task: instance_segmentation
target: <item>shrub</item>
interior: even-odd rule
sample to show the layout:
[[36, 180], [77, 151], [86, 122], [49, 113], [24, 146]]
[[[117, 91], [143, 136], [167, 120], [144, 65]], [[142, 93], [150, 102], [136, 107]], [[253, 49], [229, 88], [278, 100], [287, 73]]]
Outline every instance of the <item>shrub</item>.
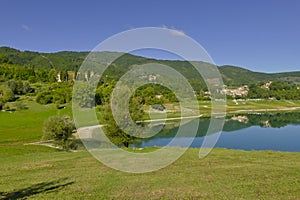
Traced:
[[43, 105], [47, 104], [52, 103], [53, 97], [50, 92], [45, 92], [47, 91], [43, 92], [38, 93], [38, 94], [36, 98], [37, 103], [43, 104]]
[[76, 148], [76, 146], [72, 140], [72, 135], [75, 128], [74, 122], [71, 120], [69, 116], [62, 116], [64, 117], [58, 116], [51, 116], [45, 121], [43, 129], [43, 140], [48, 140], [53, 139], [55, 143], [61, 147], [65, 150], [72, 149]]
[[4, 103], [7, 102], [15, 100], [15, 97], [13, 91], [7, 86], [6, 85], [2, 85], [1, 87], [0, 85], [0, 100], [4, 102]]
[[152, 108], [156, 110], [163, 111], [165, 110], [165, 106], [164, 106], [160, 104], [155, 104], [151, 106]]

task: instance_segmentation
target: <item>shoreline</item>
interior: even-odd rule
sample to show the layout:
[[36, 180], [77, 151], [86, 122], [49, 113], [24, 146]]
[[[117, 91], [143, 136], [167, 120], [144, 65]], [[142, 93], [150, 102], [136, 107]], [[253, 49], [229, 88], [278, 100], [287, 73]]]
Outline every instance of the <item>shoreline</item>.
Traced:
[[[297, 112], [298, 110], [300, 113], [300, 107], [291, 107], [289, 108], [282, 108], [274, 109], [276, 108], [264, 109], [255, 109], [243, 110], [245, 109], [230, 111], [225, 113], [225, 119], [228, 115], [230, 116], [236, 114], [264, 114], [269, 112], [274, 113], [284, 112], [295, 111]], [[200, 117], [207, 118], [212, 116], [206, 113], [205, 114], [201, 114], [196, 116], [182, 116], [166, 118], [154, 119], [148, 119], [135, 122], [138, 123], [142, 123], [159, 122], [168, 121], [184, 119], [191, 119], [202, 118]]]

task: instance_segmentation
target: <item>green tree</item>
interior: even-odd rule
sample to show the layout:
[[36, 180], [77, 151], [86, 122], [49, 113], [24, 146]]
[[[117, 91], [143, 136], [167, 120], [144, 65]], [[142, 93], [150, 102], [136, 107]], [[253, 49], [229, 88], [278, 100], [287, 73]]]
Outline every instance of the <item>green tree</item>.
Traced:
[[53, 99], [53, 98], [52, 94], [48, 91], [45, 91], [38, 93], [36, 97], [36, 101], [37, 103], [45, 105], [46, 104], [52, 103]]
[[0, 55], [0, 64], [4, 63], [11, 64], [12, 64], [12, 62], [8, 56], [6, 55]]
[[104, 129], [104, 131], [106, 135], [110, 140], [113, 143], [118, 146], [122, 146], [129, 147], [130, 142], [134, 140], [134, 137], [128, 135], [121, 130], [116, 123], [112, 114], [111, 108], [109, 104], [105, 104], [107, 105], [102, 106], [101, 113], [101, 123], [104, 124], [105, 124]]
[[14, 94], [20, 94], [18, 95], [24, 94], [23, 91], [23, 82], [20, 80], [17, 81], [16, 89], [16, 93]]
[[68, 80], [68, 75], [67, 71], [64, 70], [60, 72], [60, 77], [62, 82], [63, 80], [63, 82]]
[[29, 76], [28, 81], [31, 83], [35, 83], [37, 80], [35, 76]]
[[57, 78], [56, 80], [57, 76], [57, 73], [55, 69], [51, 69], [48, 73], [48, 81], [54, 83], [52, 82], [57, 82]]
[[0, 87], [0, 101], [2, 101], [4, 103], [15, 100], [15, 97], [13, 92], [7, 85], [3, 85], [1, 86]]
[[94, 106], [95, 104], [95, 95], [94, 88], [90, 83], [82, 81], [76, 81], [75, 86], [73, 92], [73, 102], [77, 105], [81, 107], [86, 107], [90, 108]]
[[133, 97], [130, 99], [129, 110], [132, 120], [136, 122], [136, 121], [140, 121], [142, 118], [144, 114], [144, 110], [142, 108], [142, 98], [140, 97]]
[[62, 116], [64, 117], [58, 116], [51, 116], [44, 122], [43, 131], [43, 140], [49, 140], [53, 139], [55, 143], [61, 147], [65, 150], [71, 149], [75, 149], [77, 147], [76, 146], [72, 139], [72, 135], [75, 130], [75, 126], [73, 120], [71, 120], [69, 116]]
[[11, 89], [14, 94], [17, 94], [17, 82], [14, 80], [12, 79], [8, 81], [7, 84], [10, 89]]
[[34, 89], [32, 88], [31, 87], [29, 83], [30, 82], [24, 82], [23, 84], [22, 93], [25, 94], [32, 92], [34, 92]]
[[113, 90], [115, 83], [113, 82], [110, 83], [102, 84], [96, 89], [95, 100], [97, 105], [103, 105], [107, 103], [109, 103], [111, 94]]
[[[106, 104], [103, 106], [101, 106], [101, 110], [100, 115], [101, 113], [100, 123], [105, 124], [104, 129], [104, 131], [106, 135], [111, 141], [113, 143], [118, 146], [122, 146], [129, 147], [130, 143], [134, 143], [138, 141], [138, 138], [132, 136], [127, 134], [123, 131], [119, 127], [116, 123], [113, 116], [110, 104]], [[142, 109], [141, 98], [132, 97], [130, 101], [129, 108], [130, 116], [134, 122], [141, 120], [143, 116], [144, 112]], [[127, 119], [122, 120], [122, 127], [126, 127], [126, 130], [130, 131], [131, 130], [135, 130], [127, 121]], [[124, 117], [127, 118], [129, 117], [127, 116]]]

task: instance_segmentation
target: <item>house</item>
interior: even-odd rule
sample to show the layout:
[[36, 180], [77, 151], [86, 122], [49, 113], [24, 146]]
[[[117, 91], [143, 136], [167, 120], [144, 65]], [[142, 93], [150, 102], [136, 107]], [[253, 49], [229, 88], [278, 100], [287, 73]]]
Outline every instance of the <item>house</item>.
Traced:
[[156, 81], [156, 78], [158, 78], [154, 75], [149, 75], [149, 76], [148, 80], [151, 81]]
[[57, 75], [57, 79], [56, 77], [57, 81], [58, 82], [63, 82], [61, 80], [61, 76], [60, 71]]
[[269, 81], [267, 82], [261, 86], [261, 88], [269, 90], [270, 88], [271, 83], [272, 85], [272, 81]]
[[247, 85], [237, 88], [229, 89], [230, 88], [225, 88], [220, 92], [223, 94], [225, 94], [233, 97], [240, 96], [240, 97], [243, 96], [247, 96], [248, 94], [249, 89]]

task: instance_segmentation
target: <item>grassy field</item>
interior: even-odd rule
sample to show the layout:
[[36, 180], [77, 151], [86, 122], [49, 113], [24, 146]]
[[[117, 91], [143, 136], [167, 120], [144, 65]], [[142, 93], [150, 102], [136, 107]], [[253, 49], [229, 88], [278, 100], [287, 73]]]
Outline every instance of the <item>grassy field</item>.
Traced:
[[[0, 112], [0, 199], [14, 199], [18, 198], [41, 199], [197, 199], [201, 198], [206, 199], [300, 199], [300, 153], [292, 153], [268, 151], [246, 151], [219, 149], [214, 149], [206, 158], [199, 160], [198, 155], [199, 149], [190, 149], [178, 160], [171, 165], [158, 171], [144, 174], [130, 174], [116, 171], [105, 166], [95, 159], [87, 151], [71, 152], [65, 152], [42, 146], [24, 145], [25, 143], [39, 141], [42, 135], [42, 128], [44, 120], [50, 116], [58, 114], [62, 115], [66, 114], [71, 115], [71, 107], [59, 110], [53, 105], [42, 106], [31, 101], [27, 101], [28, 110], [12, 112]], [[253, 107], [261, 109], [273, 107], [297, 107], [300, 103], [279, 101], [266, 104], [261, 102], [247, 102], [238, 108], [246, 108]], [[228, 107], [240, 106], [229, 102]], [[209, 105], [204, 103], [199, 107]]]
[[271, 100], [264, 100], [258, 101], [252, 100], [237, 102], [236, 103], [231, 100], [227, 100], [227, 111], [228, 113], [233, 112], [261, 112], [287, 110], [300, 110], [300, 101], [294, 100], [293, 101], [289, 100], [283, 100], [279, 101]]
[[2, 156], [3, 149], [1, 147], [0, 186], [0, 198], [30, 197], [30, 199], [198, 199], [202, 198], [207, 199], [300, 199], [300, 175], [300, 154], [265, 151], [254, 151], [248, 152], [235, 150], [215, 149], [206, 158], [201, 160], [197, 158], [199, 149], [190, 149], [178, 160], [171, 165], [158, 171], [144, 174], [130, 174], [116, 171], [105, 166], [96, 160], [88, 153], [84, 151], [75, 153], [61, 152], [44, 147], [28, 146], [18, 148], [14, 151], [23, 151], [16, 155]]
[[0, 112], [0, 144], [15, 143], [21, 143], [40, 140], [42, 135], [42, 129], [44, 121], [49, 117], [55, 115], [71, 115], [71, 110], [70, 106], [63, 109], [58, 110], [54, 104], [46, 105], [41, 105], [31, 101], [25, 101], [26, 105], [29, 109], [20, 111], [12, 112]]

